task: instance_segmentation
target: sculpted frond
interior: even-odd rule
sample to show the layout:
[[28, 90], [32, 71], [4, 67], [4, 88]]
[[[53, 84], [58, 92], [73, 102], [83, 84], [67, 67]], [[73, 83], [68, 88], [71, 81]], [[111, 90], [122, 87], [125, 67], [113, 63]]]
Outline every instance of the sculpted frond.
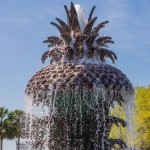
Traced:
[[55, 62], [59, 62], [59, 61], [62, 56], [62, 52], [57, 48], [52, 48], [52, 49], [47, 51], [43, 54], [41, 59], [43, 64], [48, 57], [52, 57], [52, 58]]
[[93, 6], [93, 7], [90, 13], [88, 20], [88, 22], [91, 20], [93, 13], [96, 7], [97, 6]]
[[59, 45], [63, 42], [61, 38], [60, 40], [60, 38], [55, 36], [50, 36], [52, 37], [48, 37], [47, 40], [43, 41], [45, 43], [49, 43], [53, 45], [54, 46]]
[[112, 38], [108, 36], [102, 36], [104, 37], [100, 37], [96, 39], [96, 43], [99, 45], [105, 41], [107, 40], [111, 40]]
[[[56, 56], [49, 55], [43, 54], [42, 63], [45, 59], [49, 57], [55, 57], [55, 59], [53, 58], [54, 61], [57, 60], [57, 62], [61, 62], [66, 61], [70, 62], [75, 61], [79, 61], [83, 58], [92, 59], [96, 59], [96, 61], [105, 62], [105, 58], [109, 57], [114, 64], [117, 58], [116, 54], [110, 50], [106, 49], [108, 48], [108, 44], [113, 44], [114, 42], [111, 37], [107, 36], [101, 37], [99, 34], [100, 29], [104, 27], [110, 21], [105, 21], [99, 24], [95, 27], [94, 26], [95, 20], [96, 22], [97, 17], [92, 18], [93, 13], [95, 8], [95, 6], [93, 6], [88, 19], [86, 22], [84, 16], [78, 16], [79, 15], [84, 15], [84, 11], [83, 13], [79, 13], [77, 8], [76, 8], [72, 2], [71, 1], [71, 6], [69, 11], [66, 5], [64, 6], [67, 16], [67, 23], [65, 23], [62, 19], [56, 18], [58, 24], [53, 22], [50, 23], [57, 28], [60, 33], [60, 38], [54, 36], [46, 38], [48, 39], [43, 42], [49, 44], [48, 47], [52, 47], [50, 51], [54, 50], [55, 53], [58, 48], [61, 53], [61, 54], [57, 54], [58, 50], [56, 54], [54, 53]], [[63, 58], [62, 56], [62, 52], [63, 50]], [[83, 27], [82, 23], [84, 23]], [[79, 10], [82, 11], [84, 10]], [[82, 18], [83, 20], [80, 19]]]
[[65, 32], [61, 26], [53, 22], [50, 23], [57, 28], [61, 34], [64, 32]]
[[121, 150], [122, 149], [128, 148], [127, 147], [126, 143], [122, 140], [120, 139], [109, 139], [109, 142], [110, 148], [114, 148], [114, 147], [116, 144], [120, 146]]
[[84, 31], [82, 32], [86, 35], [89, 36], [90, 34], [95, 21], [96, 21], [97, 17], [95, 17], [89, 21], [85, 27]]
[[120, 123], [123, 127], [126, 127], [127, 124], [123, 119], [112, 116], [109, 116], [108, 124], [109, 123], [111, 125], [116, 124], [114, 125], [119, 126]]
[[87, 38], [86, 43], [89, 48], [92, 47], [93, 44], [95, 40], [98, 36], [98, 34], [92, 34]]
[[43, 64], [47, 58], [51, 56], [51, 55], [49, 50], [47, 51], [43, 54], [41, 58]]
[[107, 57], [110, 58], [113, 63], [115, 63], [116, 58], [117, 60], [117, 55], [116, 57], [115, 53], [112, 52], [112, 51], [105, 48], [100, 48], [99, 51], [100, 55], [100, 59], [103, 61], [105, 61], [106, 56]]
[[109, 21], [105, 21], [99, 24], [94, 28], [92, 32], [94, 33], [98, 33], [101, 28], [105, 27], [105, 24], [109, 23]]
[[65, 32], [70, 32], [70, 28], [68, 26], [65, 22], [58, 18], [55, 19], [59, 22], [59, 23]]
[[64, 5], [65, 10], [67, 15], [67, 19], [69, 27], [70, 27], [70, 24], [71, 20], [69, 11], [66, 5]]
[[71, 2], [70, 16], [70, 22], [71, 20], [70, 24], [72, 31], [79, 32], [80, 32], [80, 27], [77, 14], [76, 10], [73, 3]]

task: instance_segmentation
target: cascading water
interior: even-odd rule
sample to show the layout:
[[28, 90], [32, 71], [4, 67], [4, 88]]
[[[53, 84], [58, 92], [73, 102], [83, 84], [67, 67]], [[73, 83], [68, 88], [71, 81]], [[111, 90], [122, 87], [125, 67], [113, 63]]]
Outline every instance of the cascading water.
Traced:
[[134, 122], [134, 103], [133, 99], [134, 101], [134, 95], [133, 97], [129, 97], [125, 104], [125, 110], [127, 126], [127, 142], [126, 142], [129, 147], [130, 147], [129, 150], [135, 150], [134, 143], [136, 140], [136, 135], [135, 131], [136, 133]]
[[103, 22], [99, 24], [94, 28], [92, 28], [97, 17], [92, 18], [92, 15], [95, 8], [94, 6], [87, 21], [86, 20], [83, 11], [79, 5], [74, 6], [72, 2], [70, 10], [65, 6], [65, 9], [67, 14], [68, 24], [57, 18], [58, 24], [52, 22], [52, 25], [56, 26], [60, 33], [61, 37], [50, 37], [44, 42], [49, 44], [52, 48], [43, 54], [42, 61], [44, 62], [47, 57], [51, 57], [51, 64], [36, 73], [29, 82], [26, 91], [26, 97], [27, 106], [26, 115], [23, 119], [25, 123], [22, 128], [23, 138], [28, 150], [105, 150], [109, 150], [113, 148], [115, 144], [119, 145], [121, 149], [126, 149], [126, 144], [120, 139], [110, 139], [109, 135], [112, 125], [119, 123], [125, 127], [126, 122], [122, 119], [110, 115], [111, 109], [114, 105], [115, 102], [121, 105], [129, 100], [133, 95], [134, 91], [132, 85], [125, 75], [119, 70], [112, 66], [105, 63], [105, 58], [108, 57], [114, 62], [117, 58], [114, 52], [107, 49], [107, 43], [113, 43], [110, 36], [100, 37], [98, 33], [101, 28], [103, 28], [108, 21]]

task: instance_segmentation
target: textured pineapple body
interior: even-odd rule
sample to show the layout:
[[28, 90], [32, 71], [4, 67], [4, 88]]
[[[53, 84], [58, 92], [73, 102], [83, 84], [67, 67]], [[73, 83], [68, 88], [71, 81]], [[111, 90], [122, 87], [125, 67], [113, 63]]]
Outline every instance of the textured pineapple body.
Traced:
[[[49, 65], [46, 67], [37, 72], [28, 83], [26, 91], [27, 95], [31, 94], [36, 95], [36, 101], [33, 103], [37, 103], [41, 101], [40, 97], [40, 93], [47, 93], [51, 90], [58, 89], [58, 91], [68, 90], [75, 89], [90, 89], [97, 88], [105, 90], [112, 90], [115, 94], [123, 92], [130, 93], [128, 94], [133, 93], [133, 88], [131, 84], [124, 74], [119, 70], [107, 64], [101, 64], [81, 63], [63, 63], [61, 64]], [[37, 96], [39, 93], [39, 99]]]

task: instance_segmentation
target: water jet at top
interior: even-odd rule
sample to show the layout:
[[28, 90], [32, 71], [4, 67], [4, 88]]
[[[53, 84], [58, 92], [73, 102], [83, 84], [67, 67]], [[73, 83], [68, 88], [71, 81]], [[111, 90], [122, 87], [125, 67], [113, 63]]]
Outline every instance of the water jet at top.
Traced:
[[43, 42], [48, 44], [49, 49], [42, 56], [42, 62], [44, 63], [46, 59], [50, 58], [50, 64], [39, 71], [32, 77], [27, 86], [26, 90], [27, 114], [25, 118], [26, 125], [25, 123], [23, 130], [23, 137], [29, 149], [64, 150], [76, 149], [77, 150], [109, 150], [118, 144], [122, 150], [127, 147], [126, 143], [120, 139], [110, 139], [109, 136], [112, 124], [119, 124], [125, 127], [127, 123], [122, 119], [110, 115], [111, 110], [115, 103], [122, 105], [128, 101], [133, 97], [134, 91], [132, 85], [126, 76], [118, 69], [106, 63], [106, 58], [108, 58], [114, 63], [117, 58], [116, 54], [112, 51], [108, 49], [108, 44], [113, 44], [112, 38], [108, 36], [101, 36], [99, 33], [106, 25], [110, 21], [105, 21], [95, 26], [94, 24], [97, 18], [93, 16], [95, 5], [92, 9], [88, 18], [86, 20], [84, 12], [80, 5], [74, 5], [71, 1], [71, 5], [70, 9], [64, 6], [67, 17], [67, 23], [57, 17], [56, 20], [59, 23], [52, 22], [50, 23], [60, 31], [60, 37], [54, 36], [50, 36]]

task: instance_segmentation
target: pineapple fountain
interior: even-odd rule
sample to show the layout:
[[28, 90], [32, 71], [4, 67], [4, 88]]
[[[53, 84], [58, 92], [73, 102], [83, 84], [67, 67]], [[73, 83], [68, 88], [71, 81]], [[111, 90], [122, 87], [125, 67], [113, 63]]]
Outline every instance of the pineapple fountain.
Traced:
[[111, 37], [107, 36], [100, 36], [99, 31], [110, 21], [105, 21], [93, 27], [97, 17], [92, 17], [95, 6], [91, 10], [88, 20], [86, 20], [84, 13], [80, 6], [72, 3], [70, 10], [65, 6], [64, 6], [67, 16], [67, 23], [56, 17], [58, 23], [50, 22], [60, 31], [60, 37], [52, 36], [48, 37], [44, 42], [49, 44], [50, 49], [43, 54], [42, 59], [43, 64], [47, 58], [50, 58], [50, 64], [36, 73], [29, 82], [26, 89], [27, 114], [24, 120], [26, 122], [23, 129], [23, 137], [28, 147], [27, 149], [44, 150], [111, 150], [117, 143], [122, 150], [127, 147], [126, 143], [120, 139], [113, 139], [109, 138], [110, 129], [113, 124], [121, 124], [124, 128], [127, 124], [123, 119], [111, 116], [110, 113], [112, 108], [117, 104], [122, 105], [130, 100], [134, 93], [133, 87], [125, 75], [118, 69], [106, 63], [106, 59], [110, 58], [113, 64], [117, 58], [116, 54], [112, 51], [108, 49], [108, 44], [113, 42]]

